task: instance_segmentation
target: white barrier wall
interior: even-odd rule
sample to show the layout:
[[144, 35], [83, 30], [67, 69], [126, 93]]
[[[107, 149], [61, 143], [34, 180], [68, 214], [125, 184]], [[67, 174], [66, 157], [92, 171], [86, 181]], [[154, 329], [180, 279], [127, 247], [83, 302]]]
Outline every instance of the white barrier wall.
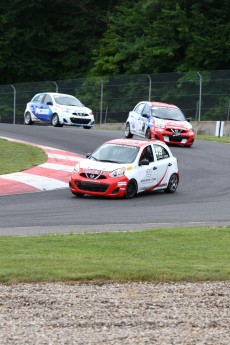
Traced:
[[[216, 121], [203, 121], [197, 122], [199, 121], [191, 121], [191, 123], [196, 134], [211, 135], [215, 135], [216, 131]], [[110, 130], [108, 129], [115, 130], [124, 131], [125, 125], [125, 123], [105, 123], [107, 124], [103, 124], [99, 125], [97, 124], [96, 123], [95, 128], [105, 129]], [[230, 121], [226, 121], [224, 122], [223, 131], [223, 136], [230, 136]]]

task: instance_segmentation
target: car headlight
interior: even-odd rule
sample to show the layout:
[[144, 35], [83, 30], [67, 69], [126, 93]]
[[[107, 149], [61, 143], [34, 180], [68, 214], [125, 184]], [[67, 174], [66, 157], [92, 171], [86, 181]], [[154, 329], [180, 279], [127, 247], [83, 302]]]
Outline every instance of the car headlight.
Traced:
[[163, 123], [157, 123], [156, 126], [158, 129], [162, 129], [165, 128], [165, 124]]
[[123, 176], [125, 174], [126, 168], [124, 167], [120, 168], [119, 168], [113, 171], [109, 174], [109, 176], [114, 178]]
[[78, 163], [74, 168], [73, 172], [78, 173], [80, 170], [80, 164]]
[[192, 129], [190, 129], [189, 132], [190, 135], [193, 135], [194, 134], [194, 130]]

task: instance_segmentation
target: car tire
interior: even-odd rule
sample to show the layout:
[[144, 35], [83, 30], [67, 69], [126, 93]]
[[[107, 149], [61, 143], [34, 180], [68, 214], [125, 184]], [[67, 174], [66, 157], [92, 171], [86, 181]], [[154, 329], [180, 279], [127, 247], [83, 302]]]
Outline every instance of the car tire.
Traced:
[[150, 128], [147, 128], [146, 132], [145, 133], [145, 138], [147, 139], [151, 139], [151, 132]]
[[83, 126], [84, 129], [91, 129], [91, 127], [87, 126]]
[[164, 191], [167, 193], [174, 193], [176, 190], [178, 186], [179, 180], [179, 178], [177, 174], [175, 173], [170, 176], [167, 188]]
[[31, 118], [31, 114], [28, 112], [26, 112], [24, 119], [24, 124], [27, 125], [33, 125], [33, 122]]
[[60, 124], [59, 119], [59, 118], [58, 114], [54, 113], [56, 114], [53, 114], [51, 122], [52, 122], [53, 127], [61, 127], [64, 125]]
[[83, 197], [85, 194], [74, 192], [71, 191], [72, 194], [77, 197]]
[[130, 199], [136, 196], [137, 192], [137, 182], [133, 179], [132, 179], [128, 182], [125, 193], [125, 197], [126, 199]]
[[125, 137], [128, 138], [132, 138], [133, 136], [133, 135], [130, 131], [130, 125], [128, 121], [125, 126]]

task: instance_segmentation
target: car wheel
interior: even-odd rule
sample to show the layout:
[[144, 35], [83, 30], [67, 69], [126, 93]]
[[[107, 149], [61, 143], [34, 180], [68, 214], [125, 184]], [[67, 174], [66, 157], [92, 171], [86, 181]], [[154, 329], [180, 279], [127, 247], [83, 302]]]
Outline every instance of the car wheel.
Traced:
[[54, 127], [60, 127], [64, 126], [60, 124], [58, 114], [54, 114], [51, 121], [52, 121], [53, 128]]
[[84, 129], [91, 129], [91, 127], [87, 126], [83, 126]]
[[164, 191], [168, 193], [174, 193], [176, 190], [178, 186], [179, 180], [179, 178], [177, 174], [175, 173], [171, 175], [169, 180], [168, 185], [166, 189]]
[[32, 125], [33, 123], [32, 118], [31, 120], [31, 115], [28, 111], [25, 115], [24, 120], [25, 125]]
[[132, 138], [133, 136], [133, 135], [130, 131], [130, 124], [127, 122], [125, 126], [125, 137], [128, 138]]
[[134, 197], [137, 193], [137, 184], [135, 180], [133, 179], [131, 179], [128, 184], [126, 188], [125, 197], [126, 199], [130, 199]]
[[150, 128], [147, 128], [145, 135], [145, 138], [150, 139], [151, 139], [151, 133]]

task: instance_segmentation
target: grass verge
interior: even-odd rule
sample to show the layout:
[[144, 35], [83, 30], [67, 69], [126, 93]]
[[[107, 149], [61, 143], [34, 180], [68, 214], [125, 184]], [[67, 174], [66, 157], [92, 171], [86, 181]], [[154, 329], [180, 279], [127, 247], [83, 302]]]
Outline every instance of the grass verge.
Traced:
[[76, 281], [117, 281], [121, 282], [130, 281], [213, 281], [230, 279], [230, 267], [229, 263], [230, 251], [230, 227], [203, 228], [186, 228], [164, 229], [140, 232], [54, 235], [21, 237], [0, 236], [0, 283]]
[[41, 148], [27, 144], [8, 141], [4, 139], [0, 139], [0, 150], [1, 154], [0, 165], [0, 175], [10, 173], [16, 172], [28, 169], [34, 166], [39, 165], [47, 161], [47, 156], [45, 152]]
[[218, 137], [211, 135], [196, 135], [196, 139], [198, 139], [212, 141], [224, 143], [230, 143], [230, 137]]

